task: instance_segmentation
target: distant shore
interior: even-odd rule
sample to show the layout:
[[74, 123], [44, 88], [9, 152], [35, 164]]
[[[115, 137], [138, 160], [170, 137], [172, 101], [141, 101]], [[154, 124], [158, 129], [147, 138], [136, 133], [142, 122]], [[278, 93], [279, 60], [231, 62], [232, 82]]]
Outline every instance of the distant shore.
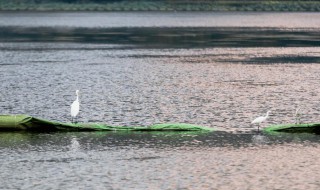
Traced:
[[148, 1], [128, 0], [105, 3], [65, 3], [52, 1], [52, 3], [45, 2], [41, 3], [18, 1], [14, 1], [0, 0], [0, 11], [260, 11], [305, 12], [320, 12], [320, 1], [295, 1], [291, 0], [283, 1], [256, 1], [252, 0], [244, 1], [212, 1], [208, 0], [196, 1]]

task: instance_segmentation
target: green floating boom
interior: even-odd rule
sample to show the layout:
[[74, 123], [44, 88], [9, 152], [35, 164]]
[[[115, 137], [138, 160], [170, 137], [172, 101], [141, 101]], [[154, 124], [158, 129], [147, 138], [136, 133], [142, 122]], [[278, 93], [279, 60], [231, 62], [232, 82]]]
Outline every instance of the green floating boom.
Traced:
[[278, 132], [295, 133], [311, 133], [320, 134], [320, 123], [311, 123], [309, 124], [288, 124], [276, 125], [272, 125], [263, 129], [263, 131], [269, 133], [274, 132]]
[[[207, 127], [181, 123], [171, 123], [157, 124], [149, 126], [114, 126], [98, 123], [65, 123], [36, 118], [28, 115], [0, 115], [0, 131], [44, 131], [42, 132], [51, 131], [214, 131], [214, 128]], [[281, 132], [290, 133], [309, 133], [320, 134], [320, 123], [313, 123], [309, 124], [292, 124], [272, 125], [267, 127], [263, 129], [264, 132], [269, 133]]]
[[26, 115], [0, 115], [0, 131], [17, 131], [21, 130], [32, 131], [212, 131], [215, 129], [207, 127], [188, 124], [179, 123], [173, 124], [158, 124], [150, 126], [142, 127], [144, 126], [132, 126], [134, 127], [126, 126], [113, 126], [97, 123], [79, 123], [75, 124], [71, 123], [65, 123], [52, 121], [41, 119]]

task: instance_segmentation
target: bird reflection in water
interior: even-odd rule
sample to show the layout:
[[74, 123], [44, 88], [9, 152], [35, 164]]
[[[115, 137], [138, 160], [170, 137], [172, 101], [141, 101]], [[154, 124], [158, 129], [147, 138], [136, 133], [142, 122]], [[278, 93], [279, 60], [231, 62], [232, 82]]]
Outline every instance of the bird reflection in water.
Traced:
[[79, 151], [79, 150], [81, 146], [76, 137], [73, 137], [71, 140], [70, 147], [70, 151]]
[[269, 138], [263, 135], [259, 134], [255, 135], [253, 135], [252, 139], [252, 143], [258, 145], [264, 145], [269, 143], [270, 142]]

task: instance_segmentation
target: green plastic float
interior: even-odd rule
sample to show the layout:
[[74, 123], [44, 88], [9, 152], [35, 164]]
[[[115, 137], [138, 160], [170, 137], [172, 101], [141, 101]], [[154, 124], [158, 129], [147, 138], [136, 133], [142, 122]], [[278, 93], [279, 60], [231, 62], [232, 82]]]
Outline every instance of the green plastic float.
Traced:
[[264, 132], [269, 133], [279, 132], [292, 133], [309, 133], [320, 134], [320, 123], [312, 123], [308, 124], [290, 124], [272, 125], [267, 127], [263, 129]]
[[29, 131], [89, 131], [212, 131], [215, 129], [207, 127], [188, 124], [179, 123], [167, 124], [157, 124], [150, 126], [131, 126], [133, 127], [127, 126], [112, 126], [104, 124], [96, 123], [65, 123], [52, 121], [41, 119], [26, 115], [0, 115], [0, 131], [22, 131], [20, 130]]
[[[66, 123], [47, 120], [34, 117], [27, 115], [0, 115], [0, 131], [40, 131], [44, 132], [57, 131], [169, 131], [173, 132], [182, 131], [197, 131], [206, 132], [215, 131], [216, 129], [208, 127], [182, 123], [171, 123], [157, 124], [149, 126], [113, 126], [100, 123]], [[320, 134], [320, 123], [313, 123], [309, 124], [290, 124], [272, 125], [262, 129], [263, 133], [307, 133]]]

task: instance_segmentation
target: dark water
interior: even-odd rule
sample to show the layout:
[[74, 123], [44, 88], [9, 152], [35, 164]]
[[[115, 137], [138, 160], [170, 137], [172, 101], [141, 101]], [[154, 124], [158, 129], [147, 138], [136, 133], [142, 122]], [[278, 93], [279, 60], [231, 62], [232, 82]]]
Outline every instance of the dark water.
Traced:
[[206, 133], [126, 133], [120, 132], [76, 133], [0, 133], [0, 189], [319, 189], [319, 136], [312, 134], [258, 134], [250, 124], [251, 120], [272, 110], [270, 117], [264, 125], [294, 122], [295, 109], [301, 108], [302, 122], [319, 122], [319, 109], [320, 13], [121, 13], [0, 13], [0, 114], [26, 114], [59, 121], [70, 121], [69, 106], [75, 98], [75, 90], [79, 88], [81, 105], [79, 122], [102, 122], [114, 125], [146, 125], [169, 122], [181, 122], [219, 128], [220, 132]]

